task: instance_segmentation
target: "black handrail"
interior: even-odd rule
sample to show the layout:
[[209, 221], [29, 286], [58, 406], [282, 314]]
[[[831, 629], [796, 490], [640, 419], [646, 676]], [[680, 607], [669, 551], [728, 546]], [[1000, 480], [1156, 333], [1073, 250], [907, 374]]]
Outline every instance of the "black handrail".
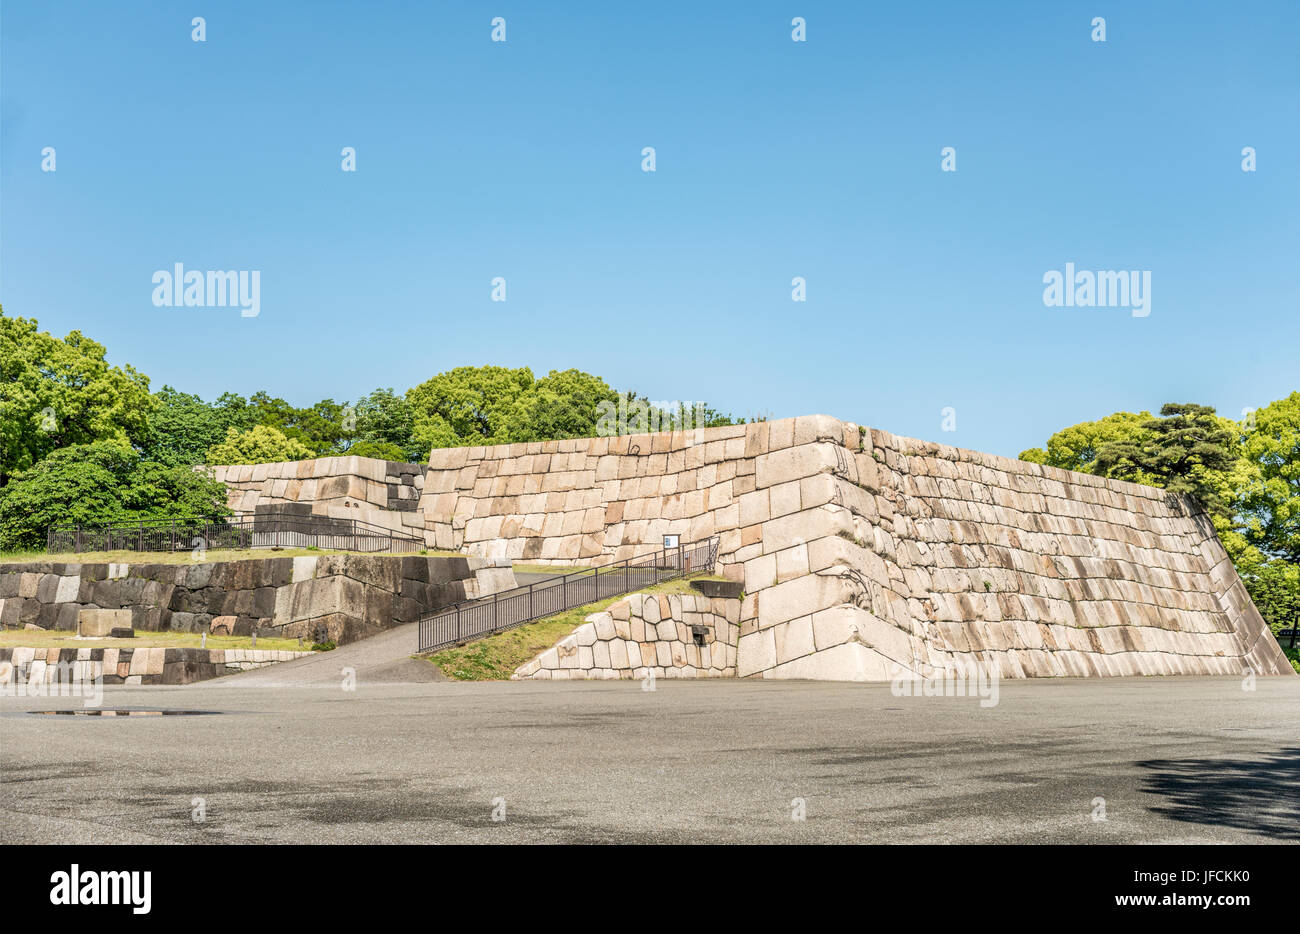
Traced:
[[577, 571], [509, 591], [457, 603], [419, 621], [419, 652], [431, 652], [499, 632], [603, 599], [633, 592], [658, 583], [710, 570], [716, 565], [719, 538], [715, 536], [693, 545], [663, 549], [641, 556]]
[[360, 520], [270, 512], [220, 517], [195, 517], [139, 520], [129, 523], [51, 527], [47, 531], [47, 553], [126, 550], [144, 552], [168, 552], [220, 548], [314, 547], [332, 550], [374, 552], [417, 551], [425, 548], [424, 540]]

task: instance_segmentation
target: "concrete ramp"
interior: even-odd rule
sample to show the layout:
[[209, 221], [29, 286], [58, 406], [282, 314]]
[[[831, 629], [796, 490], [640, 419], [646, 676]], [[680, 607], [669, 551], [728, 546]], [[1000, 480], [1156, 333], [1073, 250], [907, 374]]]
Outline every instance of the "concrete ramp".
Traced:
[[433, 664], [409, 657], [418, 650], [418, 624], [405, 624], [378, 635], [325, 652], [315, 653], [311, 656], [205, 682], [209, 686], [261, 687], [338, 686], [343, 684], [345, 667], [354, 669], [358, 685], [382, 683], [412, 683], [447, 680]]

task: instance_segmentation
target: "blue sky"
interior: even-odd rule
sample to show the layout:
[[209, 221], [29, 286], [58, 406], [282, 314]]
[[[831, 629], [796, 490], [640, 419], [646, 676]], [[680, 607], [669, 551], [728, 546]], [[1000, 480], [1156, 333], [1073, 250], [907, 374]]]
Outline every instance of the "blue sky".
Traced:
[[[488, 364], [586, 370], [655, 400], [702, 400], [739, 415], [825, 413], [906, 434], [1012, 456], [1074, 422], [1177, 400], [1204, 402], [1231, 416], [1297, 390], [1300, 295], [1300, 4], [1292, 2], [754, 3], [54, 3], [5, 0], [0, 15], [0, 302], [60, 336], [77, 327], [153, 379], [205, 396], [266, 389], [297, 404], [354, 398], [378, 385], [404, 389], [454, 365]], [[1123, 308], [1044, 307], [1043, 275], [1070, 262], [1079, 269], [1151, 271], [1151, 315], [1139, 319]], [[152, 274], [178, 262], [193, 270], [260, 270], [262, 310], [154, 307]], [[943, 147], [956, 147], [957, 172], [940, 171]], [[793, 277], [807, 279], [807, 302], [790, 301]], [[792, 17], [807, 20], [807, 42], [791, 42]], [[342, 147], [356, 148], [357, 172], [340, 170]], [[206, 18], [206, 42], [191, 41], [191, 17]], [[1091, 41], [1093, 16], [1106, 17], [1106, 43]], [[506, 18], [506, 43], [490, 41], [494, 16]], [[490, 301], [495, 276], [507, 279], [507, 302]], [[1258, 171], [1241, 171], [1244, 146], [1256, 148]], [[56, 172], [42, 172], [42, 148], [56, 148]], [[641, 171], [644, 146], [656, 148], [656, 172]], [[947, 406], [956, 409], [956, 432], [940, 429]]]

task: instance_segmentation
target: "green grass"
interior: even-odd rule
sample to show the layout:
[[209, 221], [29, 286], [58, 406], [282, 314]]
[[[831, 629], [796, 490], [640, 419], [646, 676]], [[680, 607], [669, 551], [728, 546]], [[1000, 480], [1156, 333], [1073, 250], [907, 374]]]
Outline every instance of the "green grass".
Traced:
[[517, 572], [530, 573], [539, 573], [557, 575], [562, 575], [590, 569], [588, 565], [568, 566], [556, 566], [540, 564], [512, 563], [512, 569]]
[[[426, 658], [452, 679], [469, 681], [508, 680], [515, 670], [571, 633], [591, 614], [607, 608], [630, 595], [624, 594], [580, 607], [463, 645], [444, 650]], [[647, 588], [637, 593], [664, 594], [692, 592], [687, 579], [677, 579]]]
[[[158, 647], [181, 648], [198, 648], [201, 644], [201, 634], [193, 633], [139, 631], [134, 638], [76, 638], [75, 633], [68, 631], [11, 629], [0, 631], [0, 647], [19, 646], [41, 648], [145, 648]], [[249, 649], [254, 647], [251, 637], [220, 636], [208, 635], [206, 647], [216, 649]], [[257, 641], [256, 649], [300, 651], [310, 649], [310, 644], [304, 643], [301, 647], [297, 639], [261, 637]]]

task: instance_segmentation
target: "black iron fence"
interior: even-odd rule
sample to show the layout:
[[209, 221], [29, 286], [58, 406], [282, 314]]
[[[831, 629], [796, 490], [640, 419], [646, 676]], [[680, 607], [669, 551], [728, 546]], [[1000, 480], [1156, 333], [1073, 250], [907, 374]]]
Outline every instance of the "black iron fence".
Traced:
[[228, 517], [163, 519], [105, 525], [48, 528], [47, 551], [54, 554], [106, 551], [167, 552], [219, 549], [300, 548], [363, 552], [413, 552], [426, 548], [423, 539], [403, 534], [356, 519], [338, 519], [327, 517], [260, 514]]
[[462, 603], [419, 621], [420, 652], [431, 652], [525, 624], [538, 619], [604, 599], [629, 593], [676, 578], [712, 570], [716, 563], [719, 539], [714, 537], [702, 542], [659, 551], [623, 561], [572, 572], [562, 576], [476, 600]]

